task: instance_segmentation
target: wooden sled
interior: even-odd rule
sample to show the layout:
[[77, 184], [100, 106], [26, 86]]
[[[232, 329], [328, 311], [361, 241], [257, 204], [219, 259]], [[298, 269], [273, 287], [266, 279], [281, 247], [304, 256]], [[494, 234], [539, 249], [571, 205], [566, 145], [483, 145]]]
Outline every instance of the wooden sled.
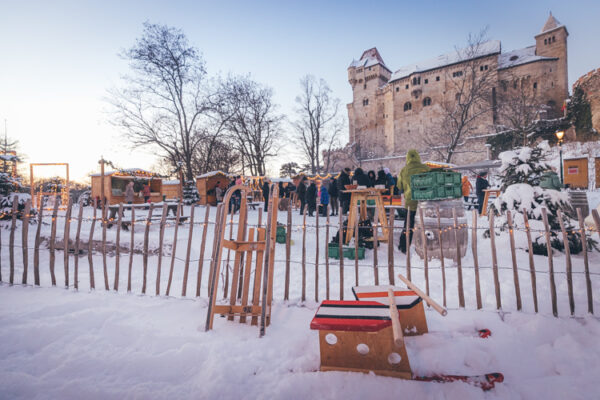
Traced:
[[[222, 204], [218, 212], [215, 232], [214, 253], [210, 268], [209, 281], [209, 301], [205, 331], [212, 329], [215, 314], [227, 317], [229, 321], [239, 316], [239, 323], [245, 323], [248, 317], [251, 321], [251, 325], [257, 325], [260, 318], [260, 336], [264, 335], [266, 326], [270, 325], [271, 307], [273, 292], [273, 274], [275, 242], [277, 223], [278, 187], [274, 184], [271, 190], [266, 228], [259, 227], [247, 229], [247, 199], [246, 192], [250, 192], [252, 188], [242, 185], [237, 185], [230, 188], [226, 193]], [[232, 267], [232, 279], [228, 288], [229, 298], [225, 304], [217, 304], [216, 300], [223, 253], [224, 249], [234, 253], [234, 259]], [[225, 239], [225, 230], [228, 219], [228, 211], [229, 201], [236, 190], [242, 191], [237, 234], [235, 240]], [[251, 289], [251, 278], [252, 274], [254, 278]]]

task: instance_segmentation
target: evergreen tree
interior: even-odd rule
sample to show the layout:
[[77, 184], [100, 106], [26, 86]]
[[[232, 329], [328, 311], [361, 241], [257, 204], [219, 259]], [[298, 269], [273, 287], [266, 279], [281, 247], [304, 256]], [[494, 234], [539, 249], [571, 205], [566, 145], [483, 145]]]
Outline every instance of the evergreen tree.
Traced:
[[[564, 250], [564, 243], [557, 211], [563, 212], [563, 221], [567, 234], [567, 238], [571, 253], [576, 254], [582, 251], [581, 237], [576, 229], [575, 212], [570, 204], [567, 192], [543, 188], [539, 186], [542, 174], [552, 168], [546, 161], [549, 149], [548, 143], [544, 141], [534, 148], [526, 147], [501, 153], [500, 158], [502, 162], [500, 169], [501, 185], [502, 193], [490, 206], [490, 210], [496, 214], [502, 222], [502, 229], [507, 229], [506, 211], [510, 210], [513, 215], [514, 226], [522, 228], [514, 233], [520, 233], [525, 226], [523, 216], [523, 212], [527, 214], [534, 241], [533, 250], [535, 254], [547, 255], [546, 242], [542, 220], [542, 208], [546, 208], [550, 230], [550, 242], [552, 247], [560, 251]], [[588, 238], [588, 248], [596, 248], [596, 242]]]
[[598, 140], [598, 133], [592, 128], [592, 116], [590, 104], [584, 91], [581, 87], [577, 86], [575, 88], [567, 106], [567, 117], [571, 122], [575, 129], [578, 140], [583, 141]]
[[183, 189], [183, 204], [190, 205], [195, 204], [201, 199], [194, 181], [185, 181]]

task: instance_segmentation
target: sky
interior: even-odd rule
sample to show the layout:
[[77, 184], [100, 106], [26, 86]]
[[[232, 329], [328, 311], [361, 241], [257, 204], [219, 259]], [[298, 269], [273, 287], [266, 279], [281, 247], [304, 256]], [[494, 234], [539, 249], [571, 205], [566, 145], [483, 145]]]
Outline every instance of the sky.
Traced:
[[[334, 94], [344, 104], [352, 101], [352, 92], [347, 80], [347, 66], [366, 49], [376, 46], [388, 67], [395, 71], [403, 65], [437, 56], [465, 44], [467, 35], [488, 27], [488, 38], [501, 40], [503, 52], [531, 45], [551, 12], [568, 30], [569, 81], [570, 85], [580, 76], [600, 66], [599, 23], [600, 1], [431, 1], [226, 1], [0, 1], [0, 134], [4, 135], [4, 119], [10, 137], [18, 140], [26, 163], [69, 162], [71, 179], [84, 181], [89, 173], [98, 171], [98, 161], [102, 156], [123, 168], [149, 168], [157, 161], [153, 149], [131, 148], [120, 132], [109, 123], [107, 89], [122, 86], [121, 77], [128, 72], [128, 64], [118, 56], [119, 52], [131, 46], [140, 35], [144, 20], [181, 28], [204, 57], [209, 75], [250, 74], [253, 79], [272, 88], [280, 111], [290, 119], [294, 119], [294, 100], [300, 89], [299, 80], [303, 75], [312, 74], [327, 81]], [[269, 163], [269, 174], [277, 176], [280, 164], [294, 157], [294, 147], [287, 142], [280, 156]], [[54, 174], [54, 170], [41, 168], [35, 172], [43, 175]]]

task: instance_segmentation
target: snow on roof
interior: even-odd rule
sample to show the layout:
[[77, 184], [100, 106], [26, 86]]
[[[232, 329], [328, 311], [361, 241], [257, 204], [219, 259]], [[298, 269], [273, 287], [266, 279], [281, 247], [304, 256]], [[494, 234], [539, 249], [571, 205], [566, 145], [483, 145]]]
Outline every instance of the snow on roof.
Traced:
[[549, 17], [540, 32], [540, 34], [546, 32], [550, 31], [563, 26], [552, 14], [551, 11]]
[[515, 50], [505, 53], [500, 54], [498, 58], [498, 69], [504, 69], [520, 65], [542, 60], [556, 60], [556, 58], [550, 57], [539, 56], [535, 54], [536, 50], [536, 46], [535, 45]]
[[376, 48], [372, 48], [363, 52], [359, 60], [353, 60], [349, 67], [364, 67], [364, 68], [373, 66], [379, 64], [388, 70], [391, 71], [385, 64], [379, 53]]
[[[135, 176], [141, 173], [140, 175], [149, 175], [153, 174], [152, 172], [139, 168], [126, 168], [128, 169], [124, 169], [117, 171], [105, 171], [103, 175], [108, 176], [118, 173], [123, 174], [131, 173], [131, 176]], [[101, 176], [101, 173], [93, 173], [95, 174], [90, 174], [90, 176]]]
[[205, 178], [215, 176], [220, 174], [223, 175], [228, 176], [230, 175], [220, 170], [218, 171], [212, 171], [198, 176], [195, 178]]
[[450, 65], [481, 57], [499, 53], [501, 52], [501, 42], [498, 40], [493, 40], [482, 43], [476, 48], [470, 47], [453, 51], [449, 53], [441, 55], [437, 57], [402, 67], [393, 73], [390, 82], [404, 78], [414, 73], [423, 72]]
[[282, 182], [285, 183], [293, 183], [293, 181], [291, 178], [287, 177], [281, 177], [277, 178], [270, 178], [271, 182], [276, 183]]
[[179, 185], [179, 180], [166, 180], [168, 181], [163, 180], [162, 184], [163, 186], [166, 185]]

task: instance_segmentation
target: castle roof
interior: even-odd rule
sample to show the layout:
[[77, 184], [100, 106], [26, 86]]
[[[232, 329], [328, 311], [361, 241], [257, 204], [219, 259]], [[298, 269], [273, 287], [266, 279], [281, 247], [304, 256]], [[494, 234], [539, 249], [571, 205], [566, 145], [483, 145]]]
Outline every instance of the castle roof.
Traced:
[[541, 33], [547, 32], [562, 26], [564, 26], [552, 15], [551, 11], [550, 14], [545, 24], [540, 32]]
[[365, 51], [364, 51], [359, 60], [353, 60], [349, 67], [370, 67], [378, 64], [381, 65], [389, 71], [391, 71], [385, 64], [381, 56], [376, 47], [374, 47]]
[[498, 69], [503, 69], [510, 68], [515, 66], [529, 63], [542, 60], [555, 60], [558, 58], [551, 57], [547, 57], [536, 55], [536, 45], [527, 47], [500, 54], [498, 58]]
[[492, 40], [480, 44], [476, 46], [471, 46], [463, 49], [459, 49], [449, 53], [441, 55], [437, 57], [402, 67], [393, 73], [390, 82], [401, 79], [415, 73], [420, 73], [470, 60], [494, 54], [501, 53], [501, 44], [499, 40]]

